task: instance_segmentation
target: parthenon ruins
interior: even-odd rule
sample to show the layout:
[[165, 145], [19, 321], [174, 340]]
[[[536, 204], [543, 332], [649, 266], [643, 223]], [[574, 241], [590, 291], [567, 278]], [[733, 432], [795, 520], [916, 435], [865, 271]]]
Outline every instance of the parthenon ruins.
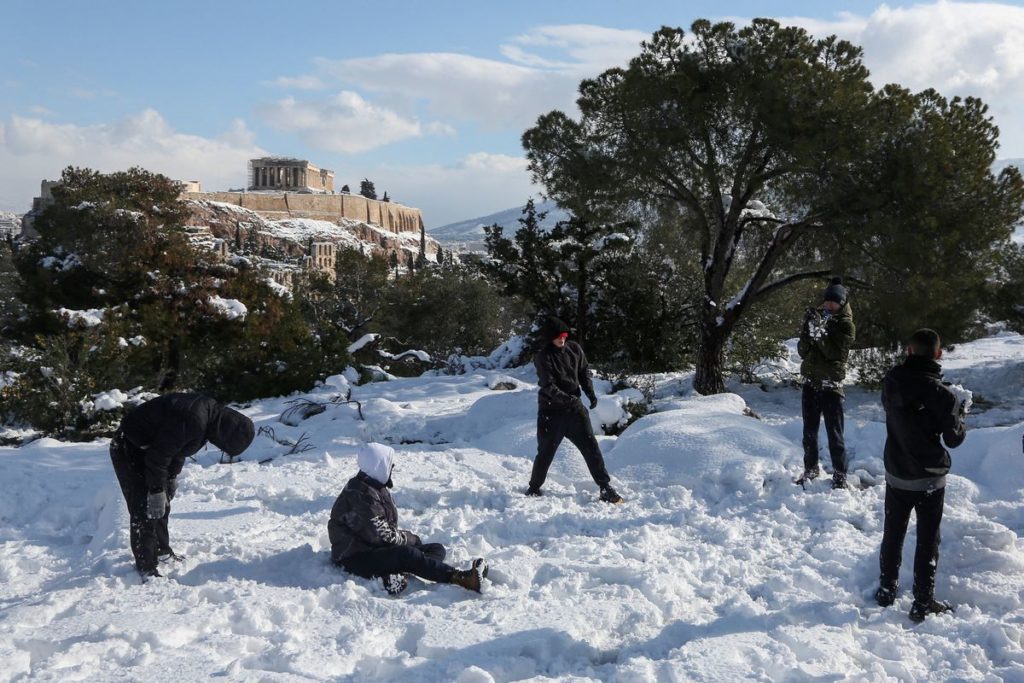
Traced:
[[306, 160], [281, 157], [264, 157], [250, 160], [248, 164], [248, 178], [247, 189], [251, 191], [266, 190], [284, 191], [282, 190], [334, 193], [334, 172], [327, 169], [320, 169]]

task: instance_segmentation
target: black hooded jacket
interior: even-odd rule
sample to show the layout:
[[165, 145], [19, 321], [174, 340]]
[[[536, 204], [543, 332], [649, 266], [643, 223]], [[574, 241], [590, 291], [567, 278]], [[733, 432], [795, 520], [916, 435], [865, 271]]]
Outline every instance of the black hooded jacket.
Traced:
[[891, 369], [883, 380], [882, 401], [886, 414], [887, 437], [884, 452], [887, 483], [895, 488], [917, 491], [928, 491], [943, 487], [951, 464], [950, 455], [943, 445], [954, 448], [962, 444], [966, 433], [962, 415], [958, 411], [958, 404], [952, 392], [942, 384], [940, 365], [933, 360], [910, 354], [902, 364]]
[[165, 489], [167, 480], [179, 474], [186, 458], [200, 450], [208, 441], [230, 455], [238, 455], [250, 445], [254, 437], [254, 425], [248, 417], [203, 395], [186, 393], [173, 393], [163, 395], [145, 402], [122, 419], [120, 431], [131, 446], [127, 451], [142, 469], [148, 486], [152, 491]]
[[333, 505], [328, 526], [329, 537], [332, 547], [332, 560], [339, 564], [353, 556], [367, 551], [392, 546], [415, 545], [418, 537], [397, 527], [397, 510], [387, 486], [361, 471], [349, 481]]
[[550, 342], [561, 333], [570, 331], [568, 326], [558, 318], [550, 317], [541, 332], [543, 345], [534, 358], [540, 388], [539, 395], [539, 408], [543, 411], [569, 410], [575, 407], [581, 394], [581, 390], [593, 401], [597, 399], [590, 376], [588, 363], [582, 347], [575, 342], [567, 340], [565, 346], [560, 348]]

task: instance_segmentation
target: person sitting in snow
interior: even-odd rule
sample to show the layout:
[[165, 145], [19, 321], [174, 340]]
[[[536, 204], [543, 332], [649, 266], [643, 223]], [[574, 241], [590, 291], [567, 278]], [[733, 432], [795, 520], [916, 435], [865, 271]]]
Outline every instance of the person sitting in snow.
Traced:
[[881, 400], [885, 410], [887, 436], [884, 448], [886, 481], [884, 529], [880, 553], [880, 585], [876, 593], [877, 604], [884, 607], [893, 604], [897, 595], [903, 545], [911, 511], [915, 511], [917, 518], [917, 541], [914, 564], [913, 602], [909, 614], [911, 621], [920, 622], [929, 614], [945, 612], [953, 609], [948, 603], [936, 601], [934, 595], [940, 537], [939, 529], [944, 505], [944, 489], [952, 458], [942, 444], [954, 449], [964, 441], [966, 433], [964, 421], [965, 404], [942, 381], [940, 364], [941, 350], [939, 335], [931, 329], [920, 329], [911, 336], [904, 362], [891, 369], [884, 379]]
[[570, 328], [557, 317], [549, 317], [541, 331], [542, 347], [534, 357], [540, 387], [537, 431], [538, 449], [526, 495], [531, 496], [542, 496], [541, 489], [558, 447], [564, 438], [568, 438], [581, 452], [592, 477], [600, 488], [600, 500], [614, 504], [622, 503], [623, 499], [610, 484], [610, 480], [599, 445], [594, 435], [588, 412], [581, 399], [581, 393], [586, 393], [592, 410], [597, 407], [597, 400], [584, 351], [578, 343], [568, 340]]
[[808, 309], [798, 342], [798, 352], [802, 359], [800, 373], [803, 379], [802, 399], [804, 471], [796, 483], [803, 484], [820, 476], [818, 442], [818, 430], [823, 415], [833, 469], [832, 488], [846, 488], [848, 463], [844, 439], [843, 384], [850, 349], [855, 337], [855, 329], [847, 291], [840, 278], [834, 278], [822, 294], [823, 302], [819, 309]]
[[443, 562], [447, 552], [440, 543], [424, 544], [415, 533], [397, 528], [397, 510], [389, 490], [393, 485], [391, 477], [395, 453], [394, 449], [384, 444], [368, 443], [360, 446], [357, 453], [358, 474], [349, 481], [334, 503], [328, 525], [332, 561], [350, 573], [366, 578], [380, 577], [388, 594], [397, 595], [407, 588], [407, 573], [432, 581], [453, 584], [480, 593], [482, 580], [488, 573], [488, 564], [481, 558], [475, 559], [468, 570], [458, 570]]
[[159, 561], [182, 560], [169, 545], [168, 521], [171, 501], [177, 491], [177, 479], [186, 458], [200, 450], [208, 441], [233, 457], [242, 453], [254, 440], [254, 425], [248, 417], [203, 395], [190, 393], [171, 393], [154, 398], [137, 407], [123, 418], [110, 444], [110, 457], [128, 508], [130, 519], [130, 543], [137, 570], [144, 577], [159, 577], [158, 565]]

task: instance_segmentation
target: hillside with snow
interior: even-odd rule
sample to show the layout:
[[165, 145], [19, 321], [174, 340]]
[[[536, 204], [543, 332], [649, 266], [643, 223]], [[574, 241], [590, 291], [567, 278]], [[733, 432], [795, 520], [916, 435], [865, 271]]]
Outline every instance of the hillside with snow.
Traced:
[[[519, 206], [501, 211], [485, 216], [457, 222], [427, 230], [430, 236], [449, 247], [460, 251], [481, 252], [485, 251], [484, 243], [485, 235], [484, 228], [496, 224], [504, 227], [504, 234], [511, 238], [520, 226], [518, 219], [522, 217], [523, 206]], [[569, 216], [568, 212], [558, 207], [553, 200], [535, 202], [536, 212], [548, 214], [541, 223], [544, 230], [549, 230], [559, 221], [567, 220]]]
[[[306, 254], [310, 242], [332, 242], [340, 249], [353, 249], [365, 254], [381, 254], [388, 258], [394, 253], [402, 266], [414, 262], [421, 249], [421, 236], [419, 232], [407, 232], [397, 233], [379, 226], [357, 220], [340, 218], [337, 222], [305, 218], [291, 218], [279, 220], [270, 220], [249, 209], [226, 203], [204, 200], [187, 200], [191, 223], [208, 226], [214, 238], [226, 240], [230, 245], [255, 243], [259, 246], [270, 248], [284, 258], [298, 258]], [[439, 247], [438, 242], [427, 235], [423, 247], [428, 259], [435, 260]]]
[[[891, 609], [874, 603], [882, 525], [884, 420], [877, 393], [847, 389], [846, 420], [853, 489], [833, 491], [821, 480], [804, 490], [791, 482], [801, 468], [800, 391], [785, 383], [729, 386], [733, 393], [705, 398], [692, 394], [689, 374], [655, 376], [654, 410], [616, 437], [599, 436], [614, 483], [627, 500], [621, 507], [602, 504], [578, 451], [563, 443], [541, 499], [523, 496], [535, 448], [536, 378], [532, 369], [478, 369], [461, 376], [428, 376], [353, 386], [341, 375], [302, 396], [268, 399], [240, 406], [262, 431], [240, 462], [220, 465], [216, 449], [203, 450], [183, 471], [170, 522], [172, 545], [188, 558], [163, 579], [140, 583], [127, 546], [127, 514], [108, 458], [106, 440], [76, 444], [44, 439], [0, 452], [0, 680], [23, 681], [459, 681], [731, 681], [741, 680], [972, 681], [1024, 680], [1024, 336], [1005, 334], [961, 345], [943, 357], [946, 378], [975, 392], [966, 442], [953, 452], [936, 595], [957, 605], [956, 611], [913, 625], [907, 617], [915, 532], [913, 522], [905, 544], [901, 594]], [[368, 439], [389, 442], [398, 450], [394, 492], [401, 526], [446, 546], [456, 567], [483, 555], [493, 567], [483, 595], [414, 579], [403, 597], [390, 597], [378, 582], [348, 575], [330, 563], [326, 523], [333, 500], [355, 471], [355, 447]], [[617, 422], [636, 391], [610, 392], [610, 384], [599, 379], [594, 424]], [[302, 400], [322, 404], [323, 410], [303, 420]]]

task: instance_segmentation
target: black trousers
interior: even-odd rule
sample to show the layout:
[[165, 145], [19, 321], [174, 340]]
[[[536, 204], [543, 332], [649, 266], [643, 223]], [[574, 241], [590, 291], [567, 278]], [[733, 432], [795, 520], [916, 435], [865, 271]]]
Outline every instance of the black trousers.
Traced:
[[819, 426], [823, 415], [833, 470], [845, 474], [847, 470], [847, 458], [844, 437], [843, 397], [834, 391], [814, 388], [811, 384], [804, 384], [802, 394], [803, 438], [804, 462], [805, 471], [817, 468], [819, 462], [818, 439]]
[[911, 511], [915, 511], [917, 516], [917, 542], [914, 561], [914, 575], [913, 594], [915, 599], [924, 602], [933, 600], [940, 541], [940, 526], [944, 505], [944, 487], [930, 492], [902, 490], [886, 485], [884, 530], [880, 554], [880, 585], [887, 587], [897, 587], [904, 541]]
[[443, 545], [438, 543], [432, 543], [413, 546], [393, 546], [362, 552], [345, 559], [340, 564], [348, 572], [366, 578], [380, 577], [391, 574], [408, 573], [431, 581], [449, 583], [454, 568], [444, 563], [446, 551]]
[[133, 456], [134, 447], [117, 432], [110, 445], [110, 454], [113, 466], [126, 502], [130, 520], [130, 543], [137, 570], [144, 573], [155, 569], [158, 564], [158, 556], [170, 552], [168, 529], [168, 521], [170, 510], [169, 502], [164, 517], [157, 519], [149, 519], [146, 514], [148, 492], [141, 458]]
[[538, 451], [534, 461], [529, 487], [540, 489], [543, 484], [558, 447], [564, 438], [568, 438], [581, 452], [592, 477], [597, 484], [602, 487], [608, 485], [610, 481], [601, 452], [585, 408], [580, 403], [577, 407], [560, 411], [539, 411], [538, 416], [537, 429]]

